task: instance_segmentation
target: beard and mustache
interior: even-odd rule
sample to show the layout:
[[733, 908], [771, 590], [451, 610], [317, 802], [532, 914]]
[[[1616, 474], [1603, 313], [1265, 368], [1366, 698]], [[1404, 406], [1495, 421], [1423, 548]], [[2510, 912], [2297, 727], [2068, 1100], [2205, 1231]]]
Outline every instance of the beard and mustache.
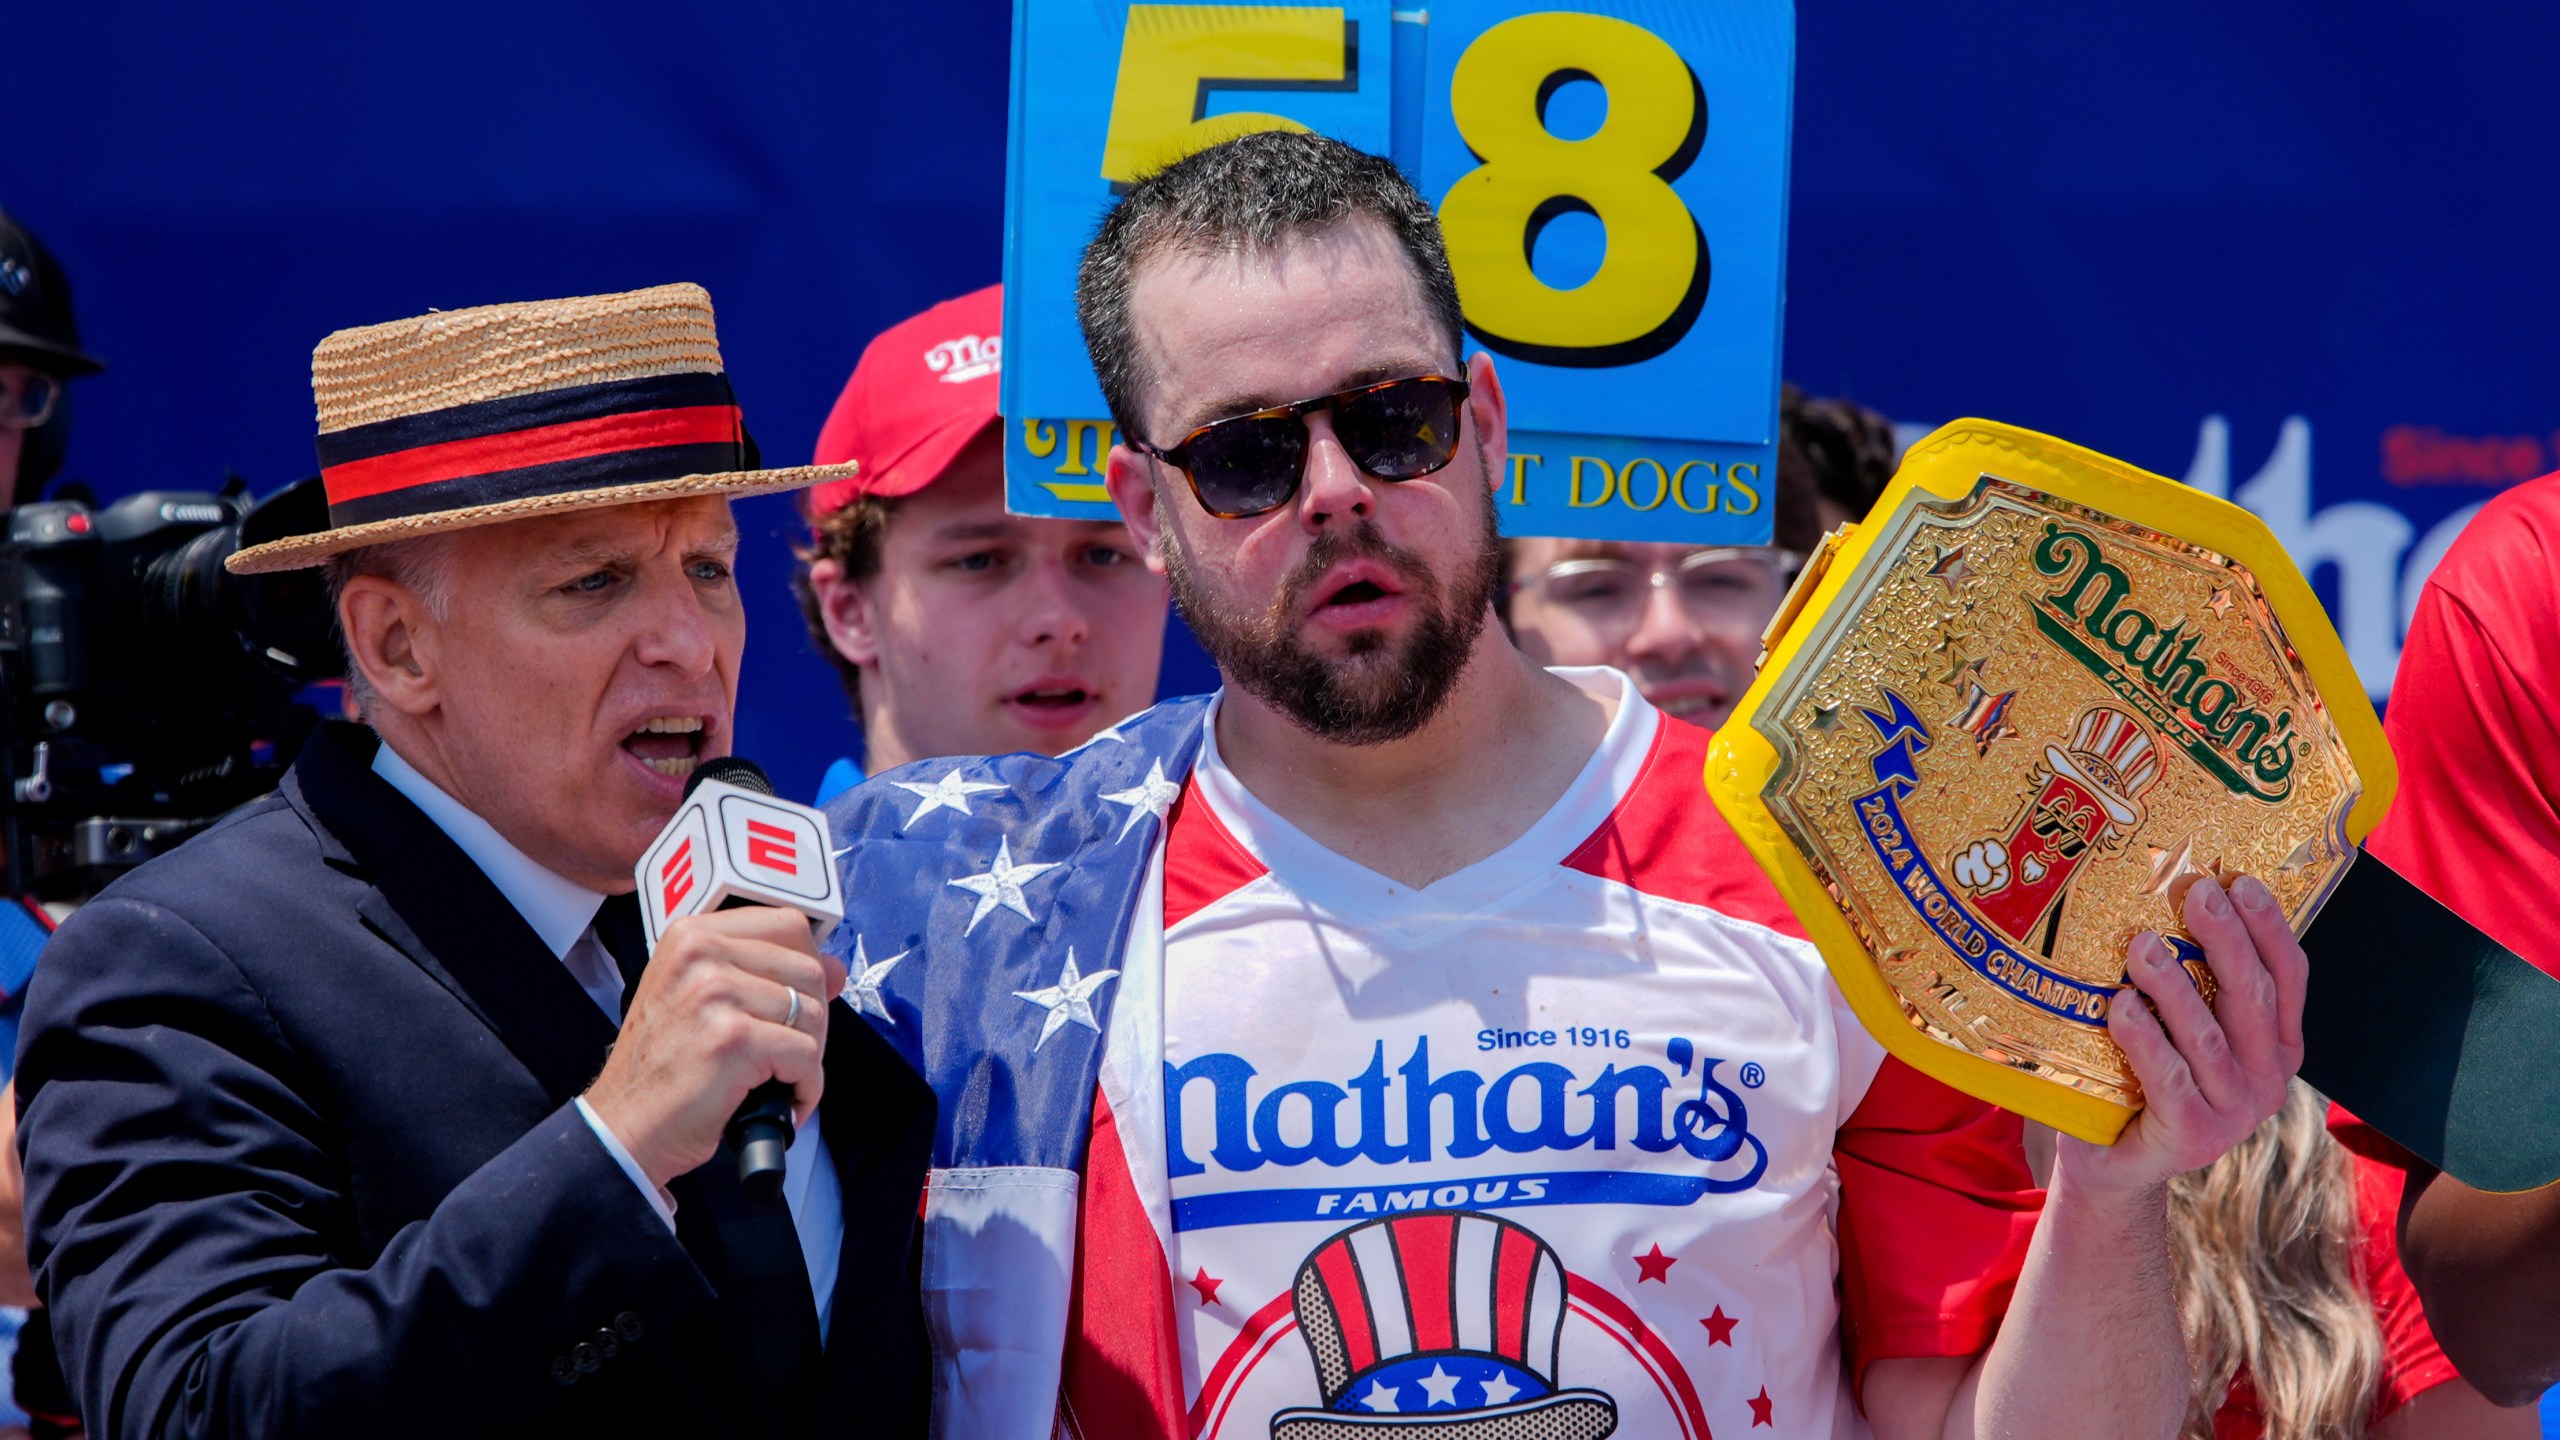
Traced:
[[[1477, 542], [1445, 583], [1419, 555], [1386, 541], [1369, 519], [1318, 533], [1307, 554], [1263, 608], [1223, 604], [1204, 583], [1174, 525], [1163, 528], [1167, 577], [1178, 610], [1227, 679], [1318, 738], [1344, 745], [1376, 745], [1409, 737], [1441, 712], [1487, 620], [1504, 574], [1495, 506], [1482, 453], [1478, 453], [1480, 524]], [[1313, 590], [1334, 566], [1354, 557], [1374, 560], [1395, 573], [1418, 616], [1401, 645], [1382, 630], [1352, 631], [1338, 656], [1319, 655], [1299, 638], [1296, 627]]]

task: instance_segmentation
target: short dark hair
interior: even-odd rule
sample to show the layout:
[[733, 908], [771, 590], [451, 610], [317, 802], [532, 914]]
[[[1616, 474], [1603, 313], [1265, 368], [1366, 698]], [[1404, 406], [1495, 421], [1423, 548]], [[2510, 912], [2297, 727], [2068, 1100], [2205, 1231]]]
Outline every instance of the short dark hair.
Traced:
[[1441, 231], [1431, 207], [1391, 161], [1319, 135], [1294, 131], [1265, 131], [1246, 135], [1190, 155], [1138, 184], [1106, 215], [1082, 258], [1077, 285], [1078, 312], [1086, 344], [1112, 417], [1123, 433], [1142, 437], [1137, 401], [1144, 375], [1129, 314], [1132, 286], [1139, 265], [1161, 251], [1215, 254], [1268, 251], [1286, 239], [1324, 230], [1356, 216], [1370, 216], [1388, 227], [1413, 267], [1428, 315], [1446, 333], [1453, 362], [1460, 354], [1463, 314]]
[[860, 494], [815, 521], [810, 545], [794, 548], [797, 562], [790, 582], [814, 648], [831, 663], [853, 709], [855, 720], [860, 720], [861, 678], [859, 667], [837, 649], [828, 631], [810, 575], [811, 564], [820, 559], [834, 559], [848, 583], [865, 583], [877, 575], [882, 565], [882, 537], [898, 501]]

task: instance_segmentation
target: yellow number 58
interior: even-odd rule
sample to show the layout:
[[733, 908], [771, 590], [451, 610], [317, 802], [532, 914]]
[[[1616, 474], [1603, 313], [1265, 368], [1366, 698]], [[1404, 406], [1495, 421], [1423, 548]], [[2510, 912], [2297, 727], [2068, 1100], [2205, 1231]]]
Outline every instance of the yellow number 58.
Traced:
[[[1441, 205], [1441, 219], [1471, 333], [1496, 352], [1551, 365], [1593, 367], [1631, 364], [1669, 350], [1688, 331], [1703, 304], [1710, 270], [1706, 243], [1697, 222], [1670, 184], [1694, 158], [1704, 137], [1706, 103], [1695, 76], [1668, 43], [1632, 23], [1590, 14], [1537, 13], [1492, 26], [1461, 55], [1453, 71], [1449, 100], [1456, 127], [1481, 165], [1454, 183]], [[1558, 215], [1578, 211], [1594, 215], [1605, 229], [1604, 259], [1589, 281], [1568, 291], [1550, 286], [1533, 273], [1530, 258], [1540, 230]], [[1556, 88], [1572, 80], [1595, 80], [1606, 92], [1606, 120], [1582, 140], [1563, 140], [1547, 129], [1543, 111]]]

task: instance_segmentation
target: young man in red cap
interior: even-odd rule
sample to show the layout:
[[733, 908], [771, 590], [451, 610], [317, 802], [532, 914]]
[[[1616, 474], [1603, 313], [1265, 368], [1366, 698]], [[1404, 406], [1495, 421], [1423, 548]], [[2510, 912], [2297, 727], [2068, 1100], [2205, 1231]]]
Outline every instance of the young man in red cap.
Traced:
[[1121, 523], [1023, 518], [1004, 511], [999, 386], [1001, 286], [993, 286], [937, 306], [886, 331], [867, 347], [825, 425], [816, 449], [819, 464], [858, 463], [857, 475], [811, 491], [812, 540], [794, 583], [814, 642], [835, 665], [863, 731], [861, 764], [839, 759], [822, 784], [822, 801], [868, 774], [938, 755], [1066, 751], [1153, 701], [1162, 651], [1167, 586], [1145, 568]]

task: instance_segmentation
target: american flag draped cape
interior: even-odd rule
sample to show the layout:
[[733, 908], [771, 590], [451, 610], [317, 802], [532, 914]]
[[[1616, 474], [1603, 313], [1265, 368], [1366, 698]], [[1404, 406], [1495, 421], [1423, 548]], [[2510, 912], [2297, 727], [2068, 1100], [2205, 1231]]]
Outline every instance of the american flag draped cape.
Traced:
[[1188, 1436], [1166, 1245], [1170, 1222], [1162, 1105], [1162, 874], [1166, 816], [1200, 752], [1207, 696], [1163, 702], [1061, 758], [1027, 755], [921, 761], [867, 781], [828, 805], [849, 912], [828, 943], [849, 967], [845, 999], [919, 1069], [939, 1098], [938, 1136], [923, 1210], [922, 1298], [934, 1344], [934, 1434], [976, 1440]]

